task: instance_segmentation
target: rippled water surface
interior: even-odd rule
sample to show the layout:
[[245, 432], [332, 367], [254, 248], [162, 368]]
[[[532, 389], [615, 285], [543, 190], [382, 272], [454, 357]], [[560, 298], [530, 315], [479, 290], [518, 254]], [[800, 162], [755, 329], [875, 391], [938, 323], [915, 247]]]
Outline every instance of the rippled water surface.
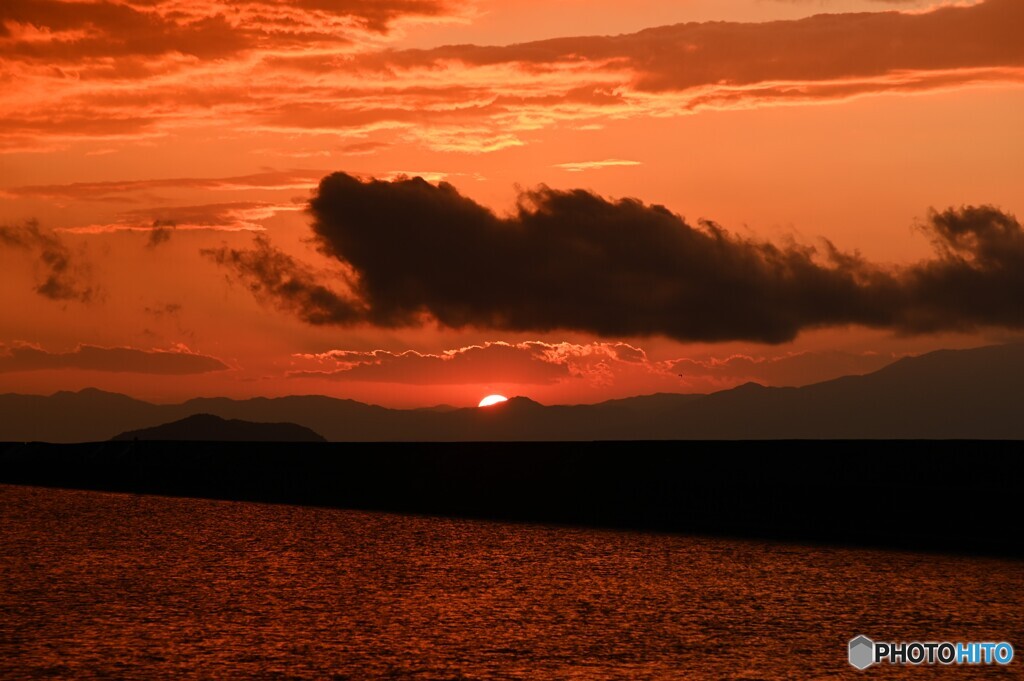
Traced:
[[[879, 677], [1024, 676], [1024, 564], [1006, 561], [418, 517], [337, 510], [0, 486], [0, 678], [155, 678], [178, 677], [235, 678], [591, 679]], [[1018, 658], [1009, 668], [875, 668], [859, 674], [846, 664], [846, 640], [861, 632], [879, 640], [1009, 640], [1018, 648]]]

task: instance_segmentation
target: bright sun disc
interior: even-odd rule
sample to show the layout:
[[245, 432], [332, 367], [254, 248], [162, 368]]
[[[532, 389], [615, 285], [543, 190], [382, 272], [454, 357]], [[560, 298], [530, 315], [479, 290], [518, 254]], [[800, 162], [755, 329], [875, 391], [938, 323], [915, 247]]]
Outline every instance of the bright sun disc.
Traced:
[[485, 407], [493, 405], [499, 403], [508, 401], [506, 397], [498, 394], [494, 394], [484, 397], [479, 403], [478, 407]]

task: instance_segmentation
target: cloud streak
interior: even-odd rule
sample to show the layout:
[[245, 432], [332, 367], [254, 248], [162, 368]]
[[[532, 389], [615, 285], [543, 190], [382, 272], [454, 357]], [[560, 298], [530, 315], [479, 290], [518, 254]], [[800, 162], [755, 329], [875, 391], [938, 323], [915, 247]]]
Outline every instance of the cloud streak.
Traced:
[[295, 360], [308, 367], [287, 373], [293, 379], [421, 385], [493, 385], [551, 386], [579, 381], [591, 386], [615, 386], [625, 384], [642, 391], [655, 392], [660, 390], [705, 392], [728, 388], [750, 381], [777, 386], [800, 386], [831, 379], [839, 376], [870, 373], [894, 361], [894, 355], [834, 352], [814, 353], [791, 353], [778, 356], [737, 355], [722, 357], [652, 360], [642, 348], [619, 342], [597, 342], [584, 344], [531, 341], [512, 343], [495, 341], [432, 353], [412, 351], [397, 352], [379, 349], [367, 351], [333, 350], [325, 353], [296, 355]]
[[619, 380], [634, 381], [644, 385], [676, 388], [679, 384], [668, 363], [650, 361], [643, 349], [622, 342], [597, 342], [585, 344], [532, 341], [513, 343], [496, 341], [433, 353], [423, 353], [414, 351], [394, 352], [383, 350], [361, 351], [335, 350], [320, 354], [295, 356], [300, 362], [316, 362], [317, 367], [289, 372], [289, 378], [353, 382], [389, 383], [412, 385], [516, 385], [549, 386], [580, 381], [589, 386], [612, 386]]
[[55, 353], [29, 344], [17, 344], [6, 347], [0, 345], [0, 373], [66, 369], [75, 369], [92, 371], [165, 375], [179, 375], [198, 374], [226, 370], [230, 368], [219, 359], [182, 350], [143, 350], [125, 347], [105, 347], [81, 345], [71, 352]]
[[262, 238], [250, 249], [217, 248], [205, 254], [229, 268], [259, 296], [292, 312], [311, 324], [369, 324], [381, 327], [416, 326], [433, 322], [445, 327], [538, 332], [569, 330], [619, 338], [659, 335], [682, 341], [748, 340], [775, 344], [791, 340], [804, 330], [852, 324], [904, 333], [923, 333], [984, 327], [1024, 328], [1024, 230], [1014, 217], [991, 207], [965, 207], [932, 214], [921, 228], [933, 242], [934, 257], [911, 266], [894, 267], [868, 262], [857, 254], [840, 251], [826, 241], [822, 249], [795, 243], [781, 245], [735, 236], [711, 221], [693, 225], [665, 208], [634, 199], [610, 200], [584, 190], [558, 191], [543, 187], [522, 193], [515, 213], [503, 218], [461, 194], [451, 184], [432, 185], [419, 178], [392, 181], [363, 181], [340, 172], [324, 178], [310, 206], [318, 249], [337, 260], [349, 276], [328, 282]]
[[155, 57], [166, 55], [180, 55], [201, 59], [221, 58], [258, 49], [286, 49], [297, 45], [322, 47], [346, 45], [362, 38], [360, 32], [386, 33], [393, 22], [408, 17], [436, 17], [449, 11], [448, 4], [440, 0], [344, 0], [336, 3], [313, 0], [243, 0], [239, 3], [216, 0], [182, 3], [171, 0], [146, 0], [129, 4], [104, 0], [89, 2], [58, 0], [6, 0], [0, 12], [0, 56], [20, 58], [27, 61], [65, 62], [74, 65], [88, 59]]
[[632, 84], [637, 90], [653, 92], [688, 89], [719, 84], [736, 85], [777, 82], [817, 82], [851, 78], [867, 78], [902, 71], [1024, 66], [1024, 48], [1015, 37], [1024, 13], [1024, 8], [1015, 0], [988, 0], [974, 5], [941, 7], [927, 12], [894, 12], [822, 14], [802, 19], [753, 23], [723, 22], [688, 23], [652, 28], [625, 35], [558, 38], [505, 46], [452, 45], [431, 49], [387, 52], [362, 58], [366, 67], [399, 69], [442, 68], [452, 63], [486, 66], [514, 63], [541, 69], [580, 63], [600, 64], [632, 74]]
[[264, 231], [262, 221], [282, 212], [302, 211], [304, 207], [300, 202], [280, 203], [248, 201], [188, 206], [172, 206], [134, 210], [122, 212], [116, 222], [61, 228], [62, 232], [74, 234], [103, 234], [128, 231], [149, 233], [149, 242], [152, 247], [168, 241], [173, 231], [194, 231], [199, 230], [232, 232], [243, 231]]
[[775, 356], [734, 355], [729, 357], [700, 359], [684, 358], [663, 363], [665, 370], [677, 375], [685, 386], [700, 386], [706, 389], [720, 389], [751, 381], [773, 386], [802, 386], [849, 375], [861, 375], [875, 371], [895, 361], [896, 357], [890, 354], [871, 353], [859, 354], [833, 351], [815, 353], [807, 352]]
[[250, 190], [260, 190], [273, 191], [315, 188], [324, 171], [312, 170], [290, 170], [286, 171], [269, 171], [241, 176], [217, 178], [179, 178], [90, 182], [81, 182], [62, 184], [17, 186], [1, 191], [4, 196], [19, 198], [33, 198], [57, 200], [105, 201], [140, 201], [138, 195], [162, 189], [175, 190], [241, 191]]
[[322, 369], [290, 372], [290, 377], [328, 379], [338, 381], [359, 381], [427, 385], [443, 385], [487, 383], [549, 384], [570, 376], [568, 364], [552, 354], [555, 345], [532, 342], [513, 344], [496, 342], [466, 347], [434, 354], [411, 351], [396, 353], [383, 350], [365, 351], [335, 351], [301, 358], [315, 360], [326, 366]]
[[636, 161], [617, 159], [606, 159], [599, 161], [569, 162], [556, 164], [552, 167], [560, 168], [569, 172], [581, 172], [589, 170], [594, 170], [612, 167], [629, 167], [641, 165], [641, 163]]

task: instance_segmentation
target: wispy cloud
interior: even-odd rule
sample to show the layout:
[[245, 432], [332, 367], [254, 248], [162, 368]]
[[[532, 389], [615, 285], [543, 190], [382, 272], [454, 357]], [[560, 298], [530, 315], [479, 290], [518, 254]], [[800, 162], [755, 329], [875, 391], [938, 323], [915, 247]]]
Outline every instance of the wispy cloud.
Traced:
[[588, 170], [594, 170], [612, 167], [626, 167], [642, 165], [641, 162], [617, 159], [607, 159], [599, 161], [569, 162], [556, 164], [552, 167], [560, 168], [569, 172], [582, 172]]
[[196, 374], [226, 370], [231, 368], [219, 359], [189, 351], [186, 347], [181, 346], [168, 350], [145, 350], [127, 347], [104, 347], [89, 345], [81, 345], [68, 352], [50, 352], [34, 344], [16, 343], [11, 345], [0, 344], [0, 373], [69, 369], [96, 371], [168, 375]]
[[[11, 197], [24, 197], [50, 199], [64, 199], [88, 201], [105, 201], [162, 189], [194, 189], [214, 191], [238, 191], [253, 190], [276, 191], [314, 188], [323, 174], [323, 170], [286, 170], [282, 171], [268, 171], [247, 175], [216, 178], [179, 178], [67, 183], [61, 184], [17, 186], [3, 190], [1, 194]], [[135, 201], [152, 200], [152, 197], [134, 197]]]
[[526, 385], [547, 385], [566, 381], [583, 380], [596, 385], [609, 383], [615, 374], [628, 369], [668, 377], [670, 373], [665, 366], [650, 362], [642, 349], [620, 342], [598, 342], [586, 344], [531, 341], [512, 343], [496, 341], [433, 353], [411, 351], [395, 352], [384, 350], [360, 351], [335, 350], [317, 354], [296, 355], [297, 360], [317, 364], [317, 368], [292, 371], [288, 375], [293, 378], [431, 385], [502, 383]]
[[12, 248], [28, 252], [38, 259], [39, 281], [34, 289], [38, 294], [51, 300], [87, 302], [92, 300], [96, 292], [94, 287], [86, 283], [87, 279], [86, 268], [74, 258], [70, 249], [58, 234], [40, 227], [36, 221], [29, 221], [19, 226], [8, 226], [0, 225], [0, 247]]
[[612, 387], [625, 384], [636, 390], [651, 392], [661, 390], [707, 392], [728, 388], [751, 381], [775, 386], [799, 386], [847, 375], [870, 373], [894, 361], [896, 356], [876, 353], [812, 352], [652, 360], [643, 348], [622, 342], [560, 343], [529, 341], [514, 343], [493, 341], [433, 353], [376, 349], [368, 351], [335, 350], [314, 354], [299, 354], [294, 358], [303, 368], [287, 372], [292, 379], [420, 385], [502, 385], [549, 386], [580, 381], [589, 386]]
[[303, 211], [306, 203], [298, 201], [284, 203], [258, 202], [235, 202], [189, 206], [169, 206], [141, 209], [122, 212], [116, 222], [62, 228], [58, 231], [74, 234], [103, 234], [126, 231], [145, 232], [150, 234], [149, 245], [157, 245], [169, 239], [171, 231], [211, 230], [232, 232], [243, 231], [264, 231], [263, 221], [283, 212]]

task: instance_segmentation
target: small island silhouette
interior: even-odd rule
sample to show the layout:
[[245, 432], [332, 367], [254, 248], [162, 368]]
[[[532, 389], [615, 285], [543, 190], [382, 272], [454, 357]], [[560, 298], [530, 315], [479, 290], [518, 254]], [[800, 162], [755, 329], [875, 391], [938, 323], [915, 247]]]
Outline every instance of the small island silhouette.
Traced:
[[195, 441], [218, 442], [326, 442], [325, 438], [308, 428], [292, 423], [261, 423], [232, 419], [225, 419], [209, 414], [197, 414], [176, 421], [149, 428], [127, 431], [115, 436], [113, 440]]

